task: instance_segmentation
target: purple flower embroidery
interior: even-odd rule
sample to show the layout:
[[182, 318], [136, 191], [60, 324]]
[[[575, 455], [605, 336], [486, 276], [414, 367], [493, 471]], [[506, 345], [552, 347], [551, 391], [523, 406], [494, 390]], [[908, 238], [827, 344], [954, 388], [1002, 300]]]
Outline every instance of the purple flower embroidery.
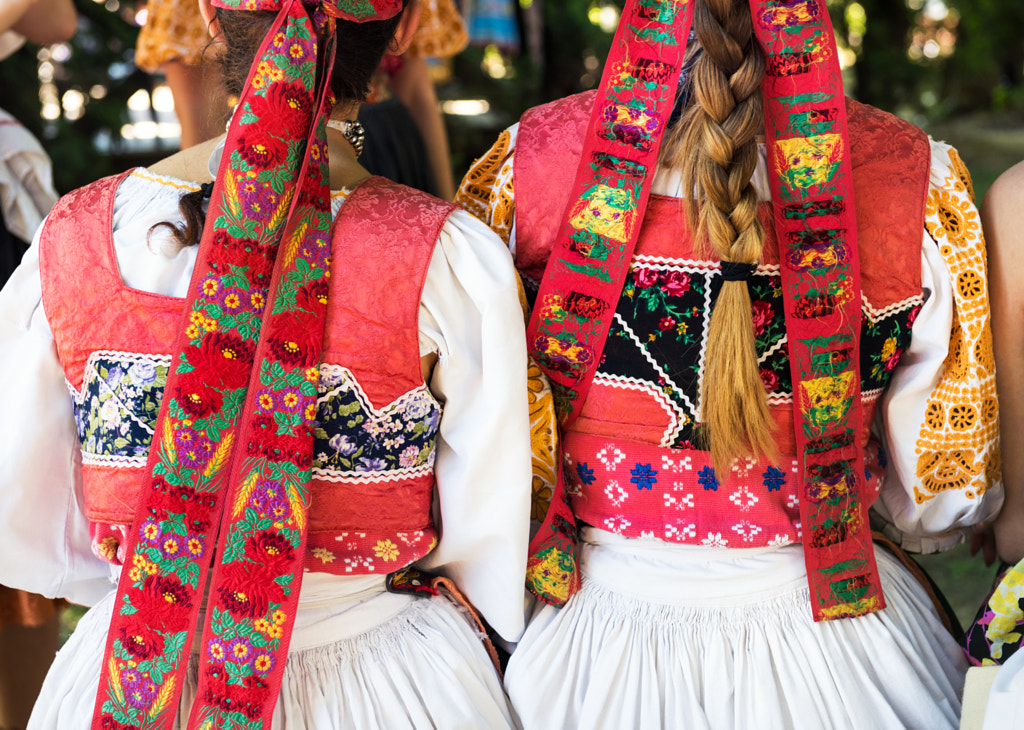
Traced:
[[241, 637], [237, 637], [228, 644], [227, 649], [227, 660], [242, 664], [247, 663], [251, 660], [253, 652], [253, 646], [245, 639]]
[[213, 448], [212, 443], [206, 438], [197, 434], [196, 442], [187, 447], [183, 447], [179, 454], [180, 462], [185, 466], [191, 469], [204, 469], [212, 454]]
[[243, 186], [240, 192], [244, 211], [251, 218], [262, 223], [271, 218], [277, 206], [279, 197], [269, 186], [257, 183], [253, 186]]
[[162, 534], [162, 530], [159, 522], [151, 518], [145, 521], [140, 529], [140, 538], [147, 543], [151, 545], [157, 545]]
[[147, 680], [143, 680], [130, 688], [125, 687], [125, 698], [128, 704], [137, 709], [148, 709], [152, 704], [156, 697], [159, 688], [151, 681]]
[[262, 651], [255, 652], [252, 662], [252, 668], [261, 675], [265, 675], [272, 670], [276, 663], [276, 659], [274, 655], [268, 652]]
[[355, 467], [355, 471], [360, 472], [364, 472], [381, 471], [386, 470], [387, 466], [386, 461], [381, 458], [361, 458]]
[[208, 655], [213, 662], [219, 664], [223, 664], [228, 655], [228, 649], [226, 643], [219, 639], [215, 638], [208, 641], [207, 650]]
[[358, 445], [346, 436], [341, 434], [336, 434], [328, 440], [328, 445], [335, 451], [345, 456], [351, 456], [358, 449]]

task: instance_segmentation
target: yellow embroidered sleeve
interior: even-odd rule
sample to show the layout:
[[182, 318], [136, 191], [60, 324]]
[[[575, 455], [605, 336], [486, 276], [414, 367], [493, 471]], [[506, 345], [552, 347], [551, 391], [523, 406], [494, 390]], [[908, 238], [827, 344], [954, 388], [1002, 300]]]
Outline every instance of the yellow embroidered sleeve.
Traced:
[[542, 523], [550, 504], [556, 480], [557, 424], [552, 393], [548, 380], [531, 358], [528, 373], [533, 474], [531, 519]]
[[948, 155], [945, 177], [940, 187], [934, 178], [926, 209], [926, 231], [938, 247], [953, 284], [954, 308], [949, 350], [940, 380], [929, 398], [917, 443], [917, 474], [919, 487], [915, 486], [915, 501], [920, 505], [949, 490], [959, 491], [969, 500], [979, 499], [990, 486], [1000, 481], [999, 422], [986, 270], [985, 245], [969, 173], [954, 149], [948, 148], [937, 153]]
[[470, 213], [485, 223], [501, 237], [505, 244], [509, 245], [514, 215], [513, 171], [514, 167], [514, 141], [511, 133], [506, 129], [499, 137], [490, 150], [473, 164], [463, 180], [456, 195], [455, 202], [461, 205]]

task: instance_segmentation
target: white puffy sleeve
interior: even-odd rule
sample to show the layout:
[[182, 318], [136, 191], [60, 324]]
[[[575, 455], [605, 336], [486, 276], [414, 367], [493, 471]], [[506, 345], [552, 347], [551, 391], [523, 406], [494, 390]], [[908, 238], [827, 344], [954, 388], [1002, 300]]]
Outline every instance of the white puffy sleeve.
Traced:
[[985, 245], [969, 175], [953, 147], [932, 142], [931, 189], [927, 202], [922, 251], [923, 306], [913, 324], [911, 344], [882, 399], [876, 425], [887, 447], [888, 469], [876, 510], [886, 523], [885, 532], [909, 551], [936, 552], [956, 546], [972, 525], [992, 519], [1002, 506], [1003, 494], [1000, 465], [998, 408], [986, 272]]
[[429, 388], [444, 405], [435, 465], [441, 533], [439, 545], [422, 563], [429, 570], [439, 569], [453, 579], [492, 627], [507, 641], [517, 641], [524, 628], [523, 603], [531, 502], [531, 451], [524, 324], [515, 272], [508, 250], [484, 224], [462, 210], [455, 212], [442, 231], [429, 268], [420, 311], [421, 351], [437, 351], [438, 359]]
[[0, 528], [5, 548], [0, 554], [0, 584], [52, 597], [64, 597], [75, 603], [91, 605], [111, 589], [109, 565], [91, 554], [88, 522], [83, 511], [83, 493], [79, 467], [80, 453], [72, 404], [54, 342], [42, 308], [37, 239], [0, 295], [0, 379], [5, 393], [0, 414]]

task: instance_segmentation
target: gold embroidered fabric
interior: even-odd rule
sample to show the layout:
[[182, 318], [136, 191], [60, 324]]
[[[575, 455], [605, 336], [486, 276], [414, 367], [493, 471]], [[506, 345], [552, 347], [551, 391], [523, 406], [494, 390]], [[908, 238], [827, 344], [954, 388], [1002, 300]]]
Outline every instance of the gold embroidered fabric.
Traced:
[[953, 284], [955, 305], [949, 351], [940, 380], [929, 399], [917, 444], [917, 475], [920, 485], [914, 487], [914, 499], [921, 504], [948, 490], [959, 490], [969, 501], [981, 498], [988, 486], [1000, 480], [999, 424], [986, 271], [985, 245], [970, 176], [955, 150], [935, 151], [937, 158], [933, 160], [933, 184], [937, 171], [946, 170], [940, 185], [934, 184], [926, 205], [926, 231], [938, 247]]
[[424, 58], [449, 58], [456, 55], [466, 48], [469, 42], [469, 37], [464, 21], [452, 0], [422, 0], [422, 13], [421, 20], [408, 51], [413, 56]]
[[[150, 0], [148, 4], [148, 15], [146, 23], [139, 32], [135, 59], [137, 66], [152, 74], [169, 61], [181, 60], [190, 65], [197, 65], [203, 61], [203, 52], [210, 40], [206, 24], [201, 17], [197, 0]], [[209, 57], [213, 59], [212, 48]]]
[[556, 479], [557, 421], [550, 385], [545, 375], [531, 358], [528, 371], [529, 406], [531, 429], [532, 460], [533, 470], [531, 519], [540, 522], [544, 520], [550, 503]]
[[500, 236], [507, 246], [510, 240], [514, 214], [513, 169], [514, 155], [511, 150], [513, 142], [510, 132], [506, 129], [487, 153], [473, 164], [463, 180], [454, 201], [485, 223]]

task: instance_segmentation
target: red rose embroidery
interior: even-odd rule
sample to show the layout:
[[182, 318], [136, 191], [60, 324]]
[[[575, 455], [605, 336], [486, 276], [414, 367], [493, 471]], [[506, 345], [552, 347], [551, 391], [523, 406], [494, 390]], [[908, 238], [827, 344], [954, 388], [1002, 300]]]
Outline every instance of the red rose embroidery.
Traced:
[[764, 332], [766, 328], [774, 319], [774, 311], [769, 303], [764, 301], [755, 301], [752, 305], [752, 310], [754, 331], [756, 336], [761, 336]]
[[218, 589], [221, 605], [234, 616], [253, 618], [265, 616], [271, 603], [279, 603], [284, 597], [284, 589], [272, 581], [276, 575], [270, 573], [262, 566], [239, 562], [223, 565], [221, 574], [222, 584]]
[[313, 103], [312, 95], [301, 85], [293, 83], [274, 85], [266, 96], [252, 98], [250, 104], [251, 111], [260, 119], [260, 126], [286, 129], [296, 137], [306, 137]]
[[659, 273], [655, 270], [644, 268], [638, 268], [634, 270], [634, 276], [637, 286], [641, 288], [648, 288], [657, 284], [660, 278]]
[[199, 418], [220, 410], [223, 400], [221, 392], [210, 386], [204, 373], [197, 370], [181, 376], [176, 388], [176, 396], [182, 409], [194, 417]]
[[247, 558], [252, 561], [265, 567], [269, 573], [276, 575], [285, 572], [287, 564], [293, 561], [295, 557], [292, 544], [281, 534], [269, 531], [261, 531], [247, 541], [245, 552]]
[[188, 590], [175, 576], [149, 575], [145, 580], [141, 589], [132, 593], [133, 604], [137, 609], [136, 615], [141, 625], [162, 627], [164, 633], [181, 631], [187, 628], [192, 604]]
[[778, 376], [773, 370], [767, 369], [760, 369], [760, 376], [765, 387], [768, 392], [773, 392], [777, 390], [780, 382]]
[[235, 389], [245, 386], [248, 382], [255, 351], [255, 345], [234, 334], [219, 332], [210, 332], [205, 335], [199, 347], [191, 347], [186, 350], [186, 356], [189, 362], [194, 368], [193, 372], [206, 383], [219, 383], [223, 388]]
[[120, 627], [122, 645], [127, 652], [138, 659], [144, 660], [162, 654], [164, 646], [164, 639], [162, 635], [148, 626], [141, 624], [135, 624], [129, 627]]
[[287, 145], [284, 141], [267, 133], [260, 125], [249, 125], [246, 134], [239, 138], [240, 152], [241, 156], [249, 165], [261, 169], [268, 169], [277, 166], [286, 159], [288, 150]]
[[272, 355], [286, 365], [305, 366], [317, 362], [322, 344], [322, 337], [317, 326], [317, 313], [296, 310], [287, 314], [280, 315], [273, 323], [274, 331], [267, 334]]
[[689, 274], [683, 272], [674, 271], [667, 273], [660, 287], [668, 296], [681, 296], [689, 291], [691, 280]]

